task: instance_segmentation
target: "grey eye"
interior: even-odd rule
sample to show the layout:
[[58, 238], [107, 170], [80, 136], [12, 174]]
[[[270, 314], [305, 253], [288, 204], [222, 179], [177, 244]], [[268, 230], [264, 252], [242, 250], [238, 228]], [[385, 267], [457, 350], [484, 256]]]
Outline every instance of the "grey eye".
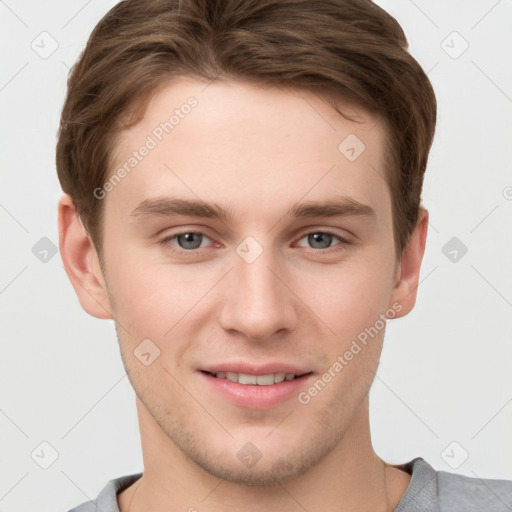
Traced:
[[330, 247], [332, 243], [333, 239], [333, 235], [327, 233], [319, 232], [314, 233], [307, 234], [307, 241], [309, 245], [313, 248], [320, 249], [325, 249]]
[[176, 236], [177, 241], [179, 246], [184, 249], [196, 249], [200, 247], [204, 235], [200, 233], [191, 232], [189, 233], [184, 233]]

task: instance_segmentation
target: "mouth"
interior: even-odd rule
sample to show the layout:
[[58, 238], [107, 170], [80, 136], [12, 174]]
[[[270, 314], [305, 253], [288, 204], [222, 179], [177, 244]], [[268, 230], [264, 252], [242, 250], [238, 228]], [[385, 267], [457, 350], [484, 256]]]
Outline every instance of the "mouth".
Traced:
[[257, 375], [245, 373], [229, 372], [221, 371], [217, 372], [201, 371], [204, 373], [218, 379], [225, 379], [231, 382], [245, 385], [266, 386], [270, 386], [272, 385], [299, 379], [311, 373], [312, 372], [301, 373], [297, 374], [280, 372], [261, 375]]
[[[213, 400], [227, 400], [237, 407], [244, 409], [269, 409], [296, 399], [301, 390], [309, 385], [313, 377], [313, 371], [305, 372], [294, 368], [278, 368], [283, 371], [277, 371], [278, 367], [274, 369], [248, 368], [243, 372], [227, 371], [227, 368], [212, 368], [198, 372], [205, 386], [204, 392]], [[228, 368], [232, 371], [237, 368]]]

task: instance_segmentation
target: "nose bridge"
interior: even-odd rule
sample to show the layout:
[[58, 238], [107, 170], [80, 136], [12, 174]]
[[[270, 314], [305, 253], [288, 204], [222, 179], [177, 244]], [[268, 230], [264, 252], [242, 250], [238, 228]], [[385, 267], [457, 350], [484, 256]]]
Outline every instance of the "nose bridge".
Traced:
[[275, 274], [279, 275], [279, 266], [272, 249], [267, 249], [249, 240], [245, 246], [243, 241], [237, 248], [237, 252], [234, 256], [234, 267], [229, 276], [230, 280], [221, 315], [221, 322], [225, 330], [237, 330], [253, 340], [263, 340], [284, 329], [292, 329], [296, 320], [296, 315], [289, 291]]

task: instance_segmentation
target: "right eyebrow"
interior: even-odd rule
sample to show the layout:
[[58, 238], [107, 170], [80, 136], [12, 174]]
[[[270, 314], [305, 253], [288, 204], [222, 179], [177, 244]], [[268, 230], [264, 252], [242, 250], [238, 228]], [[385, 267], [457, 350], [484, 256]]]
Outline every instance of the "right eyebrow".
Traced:
[[190, 216], [219, 219], [225, 221], [233, 220], [233, 215], [229, 213], [219, 205], [212, 203], [207, 203], [201, 200], [188, 200], [176, 198], [153, 198], [144, 200], [132, 211], [130, 215], [140, 219], [150, 216], [169, 216], [173, 215]]

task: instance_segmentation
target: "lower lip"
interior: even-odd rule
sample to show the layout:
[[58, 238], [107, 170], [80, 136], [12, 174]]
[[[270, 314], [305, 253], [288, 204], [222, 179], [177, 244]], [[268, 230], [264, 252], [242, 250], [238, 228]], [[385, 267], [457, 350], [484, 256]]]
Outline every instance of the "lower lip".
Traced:
[[272, 407], [284, 402], [293, 397], [297, 397], [301, 390], [306, 386], [306, 381], [313, 375], [310, 373], [292, 380], [266, 386], [256, 385], [245, 385], [225, 379], [217, 378], [207, 373], [200, 371], [199, 374], [206, 382], [210, 386], [238, 406], [253, 409], [263, 409]]

